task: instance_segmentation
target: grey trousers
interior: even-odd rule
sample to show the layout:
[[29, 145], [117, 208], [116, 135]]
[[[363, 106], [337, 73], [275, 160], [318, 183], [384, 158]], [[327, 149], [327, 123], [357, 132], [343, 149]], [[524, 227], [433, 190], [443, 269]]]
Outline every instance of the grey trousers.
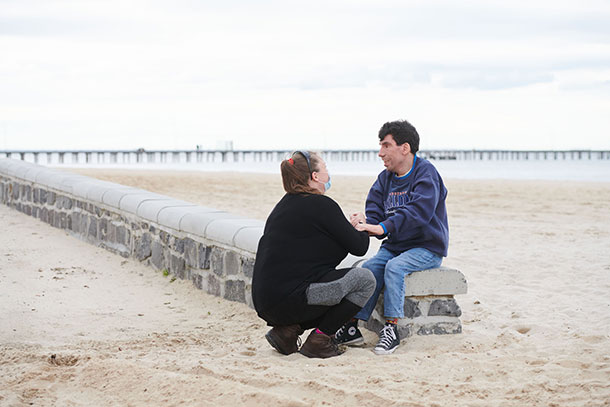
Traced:
[[335, 280], [310, 284], [306, 292], [308, 305], [317, 305], [332, 306], [340, 303], [344, 298], [357, 306], [362, 307], [365, 305], [375, 290], [376, 282], [375, 278], [371, 271], [364, 268], [356, 267], [351, 269], [341, 277]]

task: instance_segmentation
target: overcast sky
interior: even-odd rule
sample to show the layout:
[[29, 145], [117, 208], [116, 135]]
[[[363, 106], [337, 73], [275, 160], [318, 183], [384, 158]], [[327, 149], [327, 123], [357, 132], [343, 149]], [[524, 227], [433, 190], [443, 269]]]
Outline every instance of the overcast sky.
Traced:
[[215, 148], [231, 140], [235, 149], [304, 148], [378, 148], [377, 131], [386, 120], [408, 119], [420, 132], [422, 149], [445, 148], [472, 149], [610, 149], [610, 2], [606, 1], [344, 1], [210, 1], [180, 0], [164, 1], [90, 0], [60, 1], [0, 0], [0, 149], [152, 149]]

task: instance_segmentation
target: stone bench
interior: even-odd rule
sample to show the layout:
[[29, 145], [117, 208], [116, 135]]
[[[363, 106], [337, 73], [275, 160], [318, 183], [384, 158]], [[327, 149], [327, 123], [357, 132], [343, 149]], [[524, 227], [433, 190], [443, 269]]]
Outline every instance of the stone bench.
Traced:
[[[405, 277], [405, 291], [404, 318], [398, 320], [398, 328], [400, 337], [405, 338], [412, 335], [451, 334], [462, 333], [462, 328], [460, 318], [461, 310], [453, 296], [467, 293], [467, 282], [465, 276], [458, 270], [446, 267], [439, 268], [423, 270], [411, 273]], [[383, 293], [382, 293], [370, 319], [363, 325], [368, 329], [378, 333], [385, 322], [383, 310]], [[367, 259], [359, 259], [355, 262], [353, 257], [349, 256], [339, 267], [345, 267], [347, 263], [354, 267], [362, 265]]]

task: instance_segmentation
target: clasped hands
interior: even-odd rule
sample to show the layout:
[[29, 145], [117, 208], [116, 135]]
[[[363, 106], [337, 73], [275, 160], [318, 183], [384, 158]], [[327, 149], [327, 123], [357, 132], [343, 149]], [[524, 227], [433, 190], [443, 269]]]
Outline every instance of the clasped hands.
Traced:
[[382, 226], [378, 225], [374, 225], [366, 223], [366, 216], [361, 212], [357, 212], [359, 213], [354, 213], [350, 215], [350, 221], [357, 231], [366, 231], [370, 235], [383, 235], [384, 233]]

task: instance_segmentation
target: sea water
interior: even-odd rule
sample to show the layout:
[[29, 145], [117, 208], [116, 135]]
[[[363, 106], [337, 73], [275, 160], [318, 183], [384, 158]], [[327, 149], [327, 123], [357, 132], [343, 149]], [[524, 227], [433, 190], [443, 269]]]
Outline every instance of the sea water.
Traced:
[[[610, 182], [610, 160], [594, 159], [568, 160], [431, 160], [444, 179], [492, 179], [527, 180], [554, 180], [592, 182]], [[240, 172], [279, 174], [280, 161], [239, 161], [190, 163], [180, 160], [180, 162], [165, 163], [113, 164], [77, 164], [53, 165], [54, 167], [105, 168], [150, 170]], [[339, 161], [327, 160], [327, 166], [331, 174], [342, 175], [374, 176], [384, 169], [382, 161], [378, 158], [373, 160], [359, 161]]]

